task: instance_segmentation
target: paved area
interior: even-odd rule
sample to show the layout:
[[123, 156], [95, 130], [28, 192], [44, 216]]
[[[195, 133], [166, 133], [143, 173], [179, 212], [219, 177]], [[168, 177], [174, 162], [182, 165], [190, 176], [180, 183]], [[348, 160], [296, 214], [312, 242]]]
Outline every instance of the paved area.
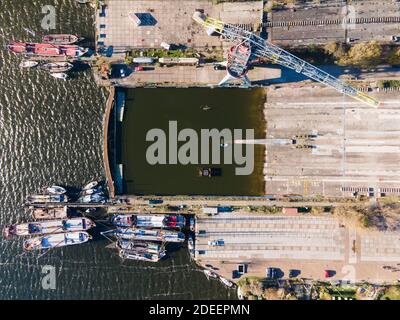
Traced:
[[333, 41], [339, 41], [346, 42], [346, 39], [352, 39], [353, 42], [374, 40], [383, 41], [391, 41], [391, 36], [399, 34], [399, 21], [393, 18], [400, 18], [400, 3], [395, 1], [354, 1], [350, 4], [346, 6], [346, 1], [332, 1], [322, 5], [304, 6], [300, 5], [294, 10], [289, 9], [274, 11], [267, 18], [269, 40], [281, 45], [297, 45], [322, 44]]
[[381, 108], [374, 108], [338, 94], [333, 90], [316, 86], [299, 88], [282, 88], [268, 91], [265, 112], [268, 139], [294, 139], [296, 144], [282, 145], [278, 143], [266, 144], [266, 158], [264, 171], [266, 183], [266, 193], [335, 196], [351, 196], [355, 193], [374, 196], [400, 194], [400, 170], [398, 164], [400, 160], [400, 143], [399, 134], [400, 104], [395, 94], [378, 96], [384, 103]]
[[[101, 17], [97, 14], [96, 22], [99, 40], [107, 46], [113, 46], [117, 49], [122, 48], [160, 48], [161, 42], [203, 49], [207, 47], [223, 46], [218, 36], [211, 37], [196, 23], [191, 19], [195, 9], [200, 9], [212, 17], [232, 23], [247, 24], [261, 23], [262, 19], [262, 1], [214, 4], [212, 0], [111, 0], [106, 1], [105, 17]], [[138, 26], [128, 18], [128, 13], [143, 13], [149, 15], [149, 25]]]
[[[400, 233], [359, 233], [341, 226], [335, 219], [330, 217], [263, 215], [221, 214], [213, 217], [199, 217], [197, 221], [195, 246], [196, 254], [196, 260], [203, 265], [211, 265], [216, 268], [218, 273], [231, 279], [238, 263], [248, 263], [248, 274], [265, 277], [265, 270], [268, 266], [280, 269], [282, 277], [287, 277], [290, 269], [300, 270], [300, 278], [324, 279], [324, 270], [332, 270], [330, 280], [369, 281], [378, 283], [396, 281], [400, 276], [400, 270], [398, 264], [400, 260]], [[209, 240], [223, 239], [226, 245], [217, 247], [207, 245]], [[392, 266], [394, 271], [390, 270], [385, 266]]]
[[[230, 215], [224, 216], [220, 215], [212, 218], [199, 218], [197, 224], [196, 251], [198, 259], [240, 259], [245, 260], [261, 258], [266, 259], [277, 259], [281, 258], [302, 259], [344, 260], [344, 235], [337, 221], [329, 218], [307, 217], [296, 217], [261, 215], [242, 216], [238, 215]], [[225, 245], [216, 247], [209, 246], [207, 242], [223, 238]]]
[[[213, 65], [205, 65], [200, 67], [183, 66], [163, 67], [155, 67], [154, 70], [150, 70], [139, 72], [134, 72], [128, 77], [121, 80], [117, 80], [120, 85], [136, 87], [151, 84], [179, 86], [200, 86], [217, 85], [226, 75], [226, 70], [214, 70]], [[251, 80], [256, 82], [261, 85], [266, 83], [270, 79], [281, 78], [281, 70], [276, 68], [270, 68], [256, 67], [248, 72], [248, 76]], [[237, 83], [241, 83], [240, 81], [236, 81]]]

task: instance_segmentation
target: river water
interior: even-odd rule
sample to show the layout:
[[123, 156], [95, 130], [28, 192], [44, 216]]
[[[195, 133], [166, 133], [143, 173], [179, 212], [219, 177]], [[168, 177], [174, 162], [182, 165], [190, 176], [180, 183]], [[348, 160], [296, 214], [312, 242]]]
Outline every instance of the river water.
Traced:
[[[71, 80], [65, 82], [56, 80], [40, 70], [21, 70], [18, 66], [20, 59], [1, 49], [0, 54], [0, 225], [24, 221], [29, 218], [22, 205], [27, 194], [38, 192], [44, 186], [54, 183], [75, 187], [79, 187], [90, 180], [103, 178], [104, 174], [102, 159], [102, 120], [106, 97], [106, 92], [96, 86], [89, 70], [73, 73]], [[122, 262], [113, 250], [106, 248], [108, 241], [99, 238], [84, 245], [55, 250], [40, 258], [22, 254], [21, 240], [0, 241], [0, 299], [232, 299], [236, 298], [236, 292], [226, 289], [216, 281], [207, 281], [201, 271], [190, 260], [186, 249], [172, 251], [171, 258], [157, 264]], [[0, 0], [0, 45], [2, 49], [9, 40], [38, 40], [45, 31], [41, 29], [42, 6], [52, 5], [57, 9], [56, 29], [51, 32], [77, 33], [94, 40], [92, 8], [78, 4], [73, 0]], [[55, 271], [56, 289], [44, 289], [42, 285], [44, 266], [49, 266]], [[35, 31], [36, 37], [29, 33], [25, 28]]]

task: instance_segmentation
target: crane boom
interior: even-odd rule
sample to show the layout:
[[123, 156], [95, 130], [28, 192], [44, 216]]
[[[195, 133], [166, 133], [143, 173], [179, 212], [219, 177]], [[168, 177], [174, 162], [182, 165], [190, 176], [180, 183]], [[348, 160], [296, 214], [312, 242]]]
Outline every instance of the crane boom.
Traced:
[[208, 17], [197, 11], [193, 15], [194, 20], [205, 27], [210, 29], [218, 33], [228, 41], [245, 43], [251, 50], [253, 56], [257, 57], [266, 58], [278, 64], [286, 67], [304, 75], [316, 81], [331, 87], [342, 93], [369, 105], [376, 107], [381, 104], [379, 101], [360, 91], [348, 84], [303, 60], [281, 48], [271, 43], [267, 42], [262, 38], [253, 33], [236, 26]]

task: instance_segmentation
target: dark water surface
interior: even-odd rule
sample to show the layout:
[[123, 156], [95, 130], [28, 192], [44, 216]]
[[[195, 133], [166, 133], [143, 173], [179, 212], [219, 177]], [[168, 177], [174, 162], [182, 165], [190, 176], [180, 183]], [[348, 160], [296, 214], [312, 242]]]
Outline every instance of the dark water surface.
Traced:
[[[216, 128], [220, 131], [226, 128], [233, 132], [234, 129], [241, 129], [245, 140], [245, 129], [253, 129], [255, 138], [263, 139], [265, 135], [265, 124], [263, 120], [264, 93], [263, 89], [191, 89], [140, 89], [128, 90], [124, 121], [122, 125], [122, 162], [124, 166], [124, 176], [126, 192], [130, 194], [222, 195], [245, 195], [254, 196], [264, 194], [263, 166], [264, 162], [264, 147], [256, 145], [254, 149], [254, 172], [250, 175], [236, 175], [237, 164], [224, 164], [223, 148], [218, 149], [221, 155], [221, 164], [191, 164], [187, 165], [175, 164], [162, 164], [150, 165], [146, 158], [146, 150], [154, 143], [146, 141], [146, 134], [154, 128], [162, 129], [168, 140], [169, 132], [169, 121], [176, 121], [178, 132], [186, 128], [194, 129], [198, 136], [198, 159], [200, 159], [200, 130]], [[198, 172], [200, 168], [221, 168], [223, 174], [219, 177], [200, 177]], [[184, 143], [178, 142], [178, 149]], [[226, 150], [232, 153], [233, 147]], [[168, 156], [168, 145], [166, 149]], [[243, 154], [245, 150], [243, 145]]]
[[[78, 187], [93, 179], [101, 179], [104, 174], [102, 159], [102, 120], [106, 93], [95, 85], [90, 71], [74, 73], [72, 80], [65, 82], [57, 80], [38, 70], [21, 70], [18, 66], [20, 59], [1, 49], [0, 53], [0, 225], [27, 220], [28, 216], [24, 211], [23, 204], [27, 194], [39, 192], [43, 186], [54, 183]], [[105, 248], [109, 243], [104, 240], [95, 240], [84, 245], [55, 250], [40, 259], [22, 254], [21, 240], [6, 241], [0, 240], [0, 299], [197, 299], [227, 299], [236, 297], [236, 292], [227, 290], [216, 281], [207, 281], [201, 271], [190, 261], [186, 250], [173, 251], [171, 258], [158, 264], [123, 262], [118, 258], [113, 250]], [[73, 0], [28, 0], [0, 0], [0, 45], [2, 49], [9, 40], [38, 40], [45, 32], [40, 30], [43, 5], [54, 5], [57, 10], [57, 29], [51, 32], [78, 33], [90, 39], [94, 37], [92, 9], [78, 4]], [[44, 290], [41, 285], [43, 268], [46, 264], [56, 268], [56, 290]], [[37, 32], [36, 38], [23, 29], [28, 28]]]

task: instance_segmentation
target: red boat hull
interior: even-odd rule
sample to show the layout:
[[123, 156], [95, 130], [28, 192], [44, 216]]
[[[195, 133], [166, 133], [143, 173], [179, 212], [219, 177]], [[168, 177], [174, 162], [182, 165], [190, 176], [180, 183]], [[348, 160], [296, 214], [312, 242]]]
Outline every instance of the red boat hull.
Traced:
[[19, 54], [41, 56], [53, 56], [55, 57], [60, 56], [75, 57], [79, 57], [85, 54], [88, 51], [76, 45], [56, 45], [41, 43], [33, 43], [17, 42], [13, 42], [8, 45], [9, 50], [14, 53]]

